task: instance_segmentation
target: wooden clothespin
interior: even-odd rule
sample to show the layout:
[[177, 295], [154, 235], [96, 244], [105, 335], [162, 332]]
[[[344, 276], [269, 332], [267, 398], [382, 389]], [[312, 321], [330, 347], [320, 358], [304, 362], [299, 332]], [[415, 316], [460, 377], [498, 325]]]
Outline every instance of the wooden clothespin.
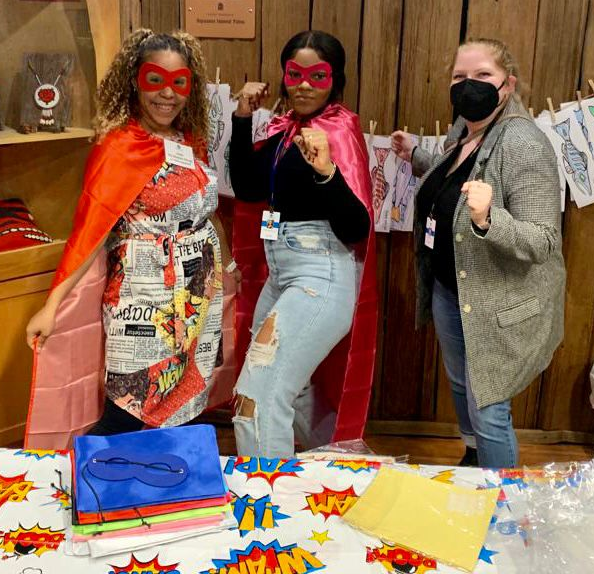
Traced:
[[409, 126], [405, 125], [403, 131], [404, 133], [408, 133], [408, 127]]
[[551, 97], [547, 97], [547, 102], [549, 111], [551, 116], [552, 122], [554, 124], [556, 123], [556, 119], [555, 112]]
[[529, 107], [528, 110], [529, 113], [531, 118], [534, 119], [534, 109], [531, 107]]
[[373, 120], [370, 120], [369, 125], [369, 130], [370, 136], [374, 136], [377, 125], [377, 121]]
[[577, 97], [578, 109], [581, 109], [582, 103], [582, 94], [581, 90], [577, 90], [576, 93]]
[[448, 128], [448, 133], [452, 128], [452, 124], [450, 123], [448, 123], [447, 130]]
[[271, 110], [271, 115], [274, 115], [282, 100], [279, 96], [275, 102]]
[[588, 79], [588, 83], [590, 87], [590, 89], [594, 94], [594, 80], [590, 79]]
[[419, 145], [421, 145], [423, 140], [424, 134], [424, 128], [422, 125], [419, 131]]
[[220, 67], [217, 66], [216, 69], [215, 85], [216, 85], [215, 91], [217, 91], [218, 92], [220, 84]]
[[440, 122], [441, 121], [437, 120], [435, 126], [436, 124], [436, 137], [439, 142], [440, 136]]

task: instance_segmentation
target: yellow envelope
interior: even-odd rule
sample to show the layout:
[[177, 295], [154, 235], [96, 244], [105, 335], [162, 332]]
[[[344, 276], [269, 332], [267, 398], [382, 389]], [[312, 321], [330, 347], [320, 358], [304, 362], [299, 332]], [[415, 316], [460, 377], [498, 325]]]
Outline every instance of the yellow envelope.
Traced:
[[354, 527], [392, 544], [402, 545], [443, 562], [470, 571], [475, 568], [479, 554], [484, 543], [499, 493], [499, 489], [473, 490], [432, 480], [427, 478], [382, 467], [374, 480], [357, 502], [343, 517], [345, 521]]

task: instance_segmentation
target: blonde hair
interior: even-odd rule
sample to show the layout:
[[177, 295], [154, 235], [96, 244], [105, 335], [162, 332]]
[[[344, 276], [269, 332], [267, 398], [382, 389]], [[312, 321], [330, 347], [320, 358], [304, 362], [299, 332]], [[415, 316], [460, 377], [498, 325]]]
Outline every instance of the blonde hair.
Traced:
[[519, 70], [517, 62], [511, 53], [507, 45], [499, 40], [488, 38], [470, 38], [460, 45], [454, 56], [453, 60], [450, 67], [452, 73], [457, 55], [460, 49], [475, 46], [482, 47], [488, 49], [494, 59], [495, 63], [506, 75], [506, 81], [509, 76], [513, 76], [517, 78], [515, 90], [519, 97], [522, 93], [523, 87], [519, 79]]
[[200, 43], [191, 35], [181, 31], [176, 31], [170, 34], [155, 34], [151, 29], [139, 29], [128, 37], [115, 57], [98, 88], [96, 96], [96, 106], [97, 110], [93, 123], [97, 140], [101, 140], [111, 131], [125, 126], [131, 118], [139, 118], [138, 90], [135, 83], [140, 65], [144, 62], [150, 53], [169, 50], [180, 54], [191, 71], [192, 89], [185, 106], [175, 120], [173, 126], [184, 133], [190, 133], [197, 148], [203, 146], [208, 133], [208, 102], [206, 92], [206, 70]]

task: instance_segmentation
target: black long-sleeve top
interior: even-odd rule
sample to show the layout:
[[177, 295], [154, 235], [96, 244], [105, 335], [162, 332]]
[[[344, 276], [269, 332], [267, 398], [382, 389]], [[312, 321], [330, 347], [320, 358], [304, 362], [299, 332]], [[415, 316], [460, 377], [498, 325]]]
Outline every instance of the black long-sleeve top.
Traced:
[[[274, 210], [280, 213], [280, 221], [296, 221], [328, 220], [336, 236], [344, 243], [355, 243], [368, 236], [370, 225], [370, 218], [364, 206], [348, 186], [338, 167], [332, 179], [326, 184], [315, 183], [322, 178], [304, 159], [296, 145], [292, 143], [278, 162], [274, 177]], [[266, 140], [257, 151], [252, 144], [252, 119], [233, 116], [233, 127], [231, 140], [229, 161], [231, 181], [236, 198], [248, 202], [271, 201], [271, 181], [276, 152], [284, 133], [278, 133]]]
[[[430, 174], [417, 194], [418, 213], [424, 225], [428, 216], [432, 215], [436, 222], [434, 246], [431, 250], [431, 259], [434, 276], [447, 288], [457, 294], [457, 282], [455, 264], [453, 228], [454, 215], [463, 185], [467, 180], [474, 166], [477, 154], [473, 152], [458, 166], [450, 173], [448, 173], [461, 152], [460, 144], [442, 164]], [[429, 249], [425, 245], [422, 249]]]

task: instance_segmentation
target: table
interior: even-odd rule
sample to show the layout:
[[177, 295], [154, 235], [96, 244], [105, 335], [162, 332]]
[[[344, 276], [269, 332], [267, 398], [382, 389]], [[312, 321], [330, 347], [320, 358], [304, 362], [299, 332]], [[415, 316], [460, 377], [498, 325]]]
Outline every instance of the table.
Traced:
[[[375, 476], [379, 462], [345, 460], [314, 461], [221, 457], [221, 464], [231, 490], [235, 496], [234, 511], [240, 529], [120, 555], [101, 558], [76, 557], [65, 554], [67, 521], [70, 505], [70, 460], [67, 452], [0, 449], [0, 574], [307, 574], [314, 572], [349, 574], [384, 573], [456, 573], [460, 571], [405, 549], [389, 545], [350, 528], [340, 519]], [[515, 524], [506, 513], [503, 492], [475, 573], [482, 574], [529, 572], [516, 565], [524, 550], [524, 542]], [[523, 471], [492, 472], [480, 469], [409, 465], [398, 465], [405, 472], [418, 472], [434, 480], [481, 488], [523, 481]]]

